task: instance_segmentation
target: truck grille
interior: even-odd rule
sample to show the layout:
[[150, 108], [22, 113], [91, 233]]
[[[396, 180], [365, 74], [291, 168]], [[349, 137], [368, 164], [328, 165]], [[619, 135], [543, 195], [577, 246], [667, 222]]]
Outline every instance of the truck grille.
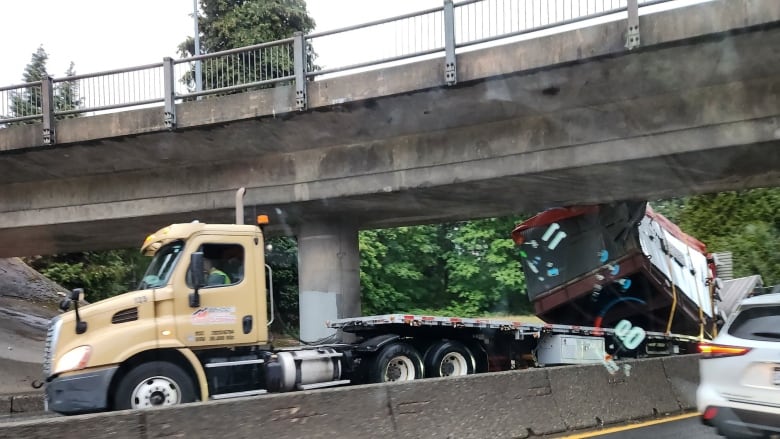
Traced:
[[49, 323], [45, 342], [43, 368], [44, 378], [48, 378], [51, 374], [52, 352], [56, 344], [61, 324], [61, 320], [59, 316], [55, 316]]

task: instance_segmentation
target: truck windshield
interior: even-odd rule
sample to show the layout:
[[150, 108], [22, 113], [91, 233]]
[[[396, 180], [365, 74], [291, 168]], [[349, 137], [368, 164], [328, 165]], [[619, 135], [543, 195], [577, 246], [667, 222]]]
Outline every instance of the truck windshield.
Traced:
[[158, 250], [147, 269], [141, 281], [138, 286], [139, 291], [140, 289], [158, 288], [166, 284], [178, 260], [184, 245], [183, 241], [175, 241], [164, 246]]

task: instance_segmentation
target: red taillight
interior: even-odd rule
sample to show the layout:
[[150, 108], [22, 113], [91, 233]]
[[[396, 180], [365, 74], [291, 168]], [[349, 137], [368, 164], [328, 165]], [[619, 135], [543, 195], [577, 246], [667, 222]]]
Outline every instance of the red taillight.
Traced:
[[743, 347], [713, 344], [707, 343], [700, 343], [698, 347], [699, 351], [701, 354], [701, 358], [719, 358], [744, 355], [752, 349]]
[[703, 419], [708, 421], [714, 419], [717, 414], [718, 410], [716, 407], [708, 407], [702, 415]]

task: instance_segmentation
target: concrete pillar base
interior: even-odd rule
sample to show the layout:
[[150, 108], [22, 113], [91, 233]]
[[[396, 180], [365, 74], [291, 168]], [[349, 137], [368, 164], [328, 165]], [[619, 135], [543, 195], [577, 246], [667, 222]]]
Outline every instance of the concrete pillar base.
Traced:
[[324, 220], [306, 223], [298, 228], [298, 235], [299, 305], [300, 319], [300, 339], [306, 342], [312, 342], [333, 335], [336, 331], [325, 327], [325, 321], [341, 318], [361, 315], [360, 294], [360, 277], [358, 238], [357, 227], [351, 224], [336, 220]]

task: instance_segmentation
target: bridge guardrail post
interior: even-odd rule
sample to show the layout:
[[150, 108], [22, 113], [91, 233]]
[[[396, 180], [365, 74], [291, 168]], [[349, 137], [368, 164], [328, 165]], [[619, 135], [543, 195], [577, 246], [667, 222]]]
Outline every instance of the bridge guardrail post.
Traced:
[[175, 128], [176, 124], [175, 82], [174, 73], [174, 60], [169, 57], [165, 57], [163, 61], [164, 93], [164, 100], [165, 104], [164, 111], [164, 119], [163, 121], [166, 128], [171, 129]]
[[296, 108], [299, 110], [305, 110], [307, 106], [306, 83], [306, 64], [307, 60], [306, 51], [306, 42], [302, 32], [295, 32], [293, 37], [294, 41], [293, 47], [294, 53], [294, 68], [295, 78]]
[[625, 46], [629, 51], [640, 46], [639, 20], [638, 17], [638, 0], [628, 0], [627, 5], [628, 17], [627, 24], [628, 22], [628, 27]]
[[43, 145], [52, 145], [56, 143], [55, 130], [55, 120], [54, 113], [55, 109], [53, 88], [54, 90], [53, 78], [50, 76], [41, 79], [41, 92], [42, 128]]
[[444, 0], [443, 17], [444, 15], [444, 31], [445, 53], [445, 81], [448, 86], [456, 85], [457, 81], [457, 67], [455, 49], [456, 44], [455, 33], [454, 7], [453, 0]]

